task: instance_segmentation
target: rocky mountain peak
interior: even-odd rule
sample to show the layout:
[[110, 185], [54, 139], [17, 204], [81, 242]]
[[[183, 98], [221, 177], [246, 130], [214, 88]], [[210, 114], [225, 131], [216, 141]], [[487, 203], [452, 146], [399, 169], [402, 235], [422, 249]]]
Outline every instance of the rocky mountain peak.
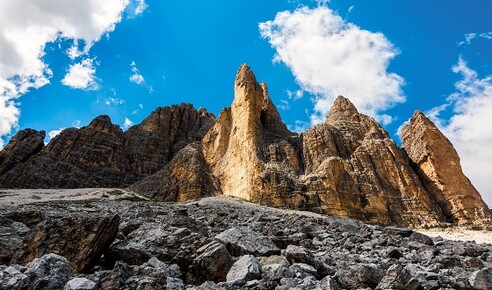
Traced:
[[335, 101], [325, 122], [312, 127], [299, 136], [290, 132], [268, 94], [267, 84], [258, 82], [250, 67], [243, 65], [238, 70], [234, 86], [234, 99], [230, 108], [223, 109], [218, 119], [204, 109], [197, 110], [189, 103], [156, 109], [148, 118], [124, 132], [106, 116], [98, 116], [87, 127], [66, 129], [43, 148], [44, 133], [30, 131], [20, 132], [0, 154], [0, 187], [41, 187], [46, 188], [103, 187], [126, 187], [133, 184], [132, 189], [151, 198], [168, 201], [180, 201], [215, 195], [229, 195], [269, 206], [292, 208], [357, 219], [376, 224], [424, 227], [443, 225], [447, 223], [483, 227], [492, 224], [491, 214], [480, 195], [462, 172], [458, 154], [449, 141], [423, 113], [417, 112], [403, 131], [402, 138], [405, 151], [400, 148], [374, 119], [359, 112], [349, 99], [339, 96]]
[[488, 225], [492, 224], [492, 216], [487, 206], [482, 199], [479, 192], [475, 188], [470, 181], [464, 174], [461, 167], [459, 155], [451, 143], [437, 127], [434, 123], [430, 120], [420, 111], [416, 111], [408, 124], [403, 127], [401, 136], [404, 149], [414, 164], [416, 170], [427, 189], [435, 199], [442, 209], [445, 216], [452, 222], [462, 225]]
[[110, 117], [107, 115], [101, 115], [93, 119], [87, 127], [88, 130], [93, 130], [97, 132], [102, 132], [109, 133], [117, 128], [118, 129], [120, 128], [119, 127], [113, 124]]
[[349, 99], [342, 96], [338, 96], [333, 104], [327, 119], [328, 122], [332, 121], [345, 120], [353, 120], [354, 116], [359, 115], [359, 113], [357, 109]]
[[0, 153], [0, 175], [8, 171], [14, 167], [17, 163], [23, 162], [33, 155], [41, 151], [44, 146], [45, 131], [39, 131], [27, 128], [29, 129], [20, 130], [10, 141], [7, 145]]
[[240, 67], [236, 75], [235, 84], [236, 87], [245, 86], [249, 84], [251, 84], [256, 85], [257, 81], [255, 76], [252, 70], [248, 65], [244, 63]]

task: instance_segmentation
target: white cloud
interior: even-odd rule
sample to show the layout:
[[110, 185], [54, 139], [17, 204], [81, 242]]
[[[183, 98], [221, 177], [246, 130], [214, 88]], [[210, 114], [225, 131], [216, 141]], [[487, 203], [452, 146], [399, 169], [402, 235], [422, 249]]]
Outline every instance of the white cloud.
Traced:
[[[492, 169], [492, 132], [490, 128], [492, 121], [492, 74], [481, 78], [478, 76], [477, 72], [469, 68], [466, 62], [460, 57], [457, 64], [452, 68], [453, 72], [461, 74], [463, 78], [455, 84], [456, 92], [450, 95], [447, 103], [430, 111], [430, 117], [443, 132], [452, 142], [460, 155], [463, 168], [465, 173], [483, 196], [489, 206], [492, 206], [492, 180], [490, 176]], [[442, 119], [439, 115], [446, 107], [452, 108], [454, 115], [448, 120]]]
[[126, 130], [135, 124], [130, 120], [131, 119], [125, 118], [124, 124], [122, 126], [123, 129]]
[[145, 2], [145, 0], [136, 0], [137, 5], [134, 12], [136, 14], [134, 15], [139, 15], [143, 13], [148, 7], [148, 6]]
[[292, 90], [287, 90], [286, 92], [289, 99], [291, 100], [293, 99], [294, 101], [302, 98], [304, 94], [304, 91], [302, 90], [290, 91]]
[[479, 38], [483, 38], [485, 39], [492, 40], [492, 32], [484, 32], [482, 33], [468, 33], [464, 35], [464, 40], [457, 42], [458, 46], [461, 46], [465, 44], [471, 44], [472, 40]]
[[58, 135], [64, 130], [67, 128], [60, 128], [60, 129], [49, 131], [48, 134], [49, 139], [48, 142], [52, 139]]
[[113, 97], [109, 97], [104, 100], [104, 103], [109, 106], [110, 105], [121, 105], [125, 103], [125, 100]]
[[372, 116], [386, 124], [392, 121], [392, 117], [380, 113], [406, 100], [401, 88], [404, 84], [404, 80], [401, 76], [387, 71], [390, 62], [399, 52], [382, 33], [375, 33], [362, 29], [355, 25], [347, 22], [327, 7], [321, 6], [314, 9], [302, 7], [292, 12], [286, 11], [278, 13], [273, 21], [269, 21], [259, 24], [261, 36], [267, 39], [276, 51], [274, 61], [284, 63], [288, 66], [303, 90], [316, 95], [314, 102], [314, 113], [311, 117], [312, 124], [318, 123], [324, 120], [335, 98], [339, 95], [343, 95], [347, 97], [363, 112]]
[[[41, 87], [49, 83], [52, 72], [43, 60], [45, 44], [61, 38], [76, 40], [78, 53], [73, 48], [69, 56], [75, 58], [75, 56], [89, 51], [92, 45], [104, 35], [114, 30], [115, 24], [121, 20], [121, 14], [125, 8], [129, 4], [129, 0], [89, 0], [85, 1], [73, 0], [56, 1], [44, 0], [25, 0], [21, 1], [0, 1], [0, 136], [8, 134], [17, 123], [20, 114], [14, 100], [29, 90]], [[79, 44], [84, 44], [80, 49]]]
[[94, 66], [94, 60], [89, 58], [83, 60], [79, 63], [70, 65], [68, 72], [62, 80], [62, 83], [65, 85], [75, 89], [92, 90], [98, 90], [99, 86], [96, 80], [95, 75], [96, 70]]
[[143, 76], [141, 75], [139, 70], [136, 66], [136, 65], [135, 61], [132, 61], [130, 65], [131, 66], [131, 70], [133, 74], [130, 77], [130, 82], [137, 83], [135, 84], [141, 85], [145, 80]]

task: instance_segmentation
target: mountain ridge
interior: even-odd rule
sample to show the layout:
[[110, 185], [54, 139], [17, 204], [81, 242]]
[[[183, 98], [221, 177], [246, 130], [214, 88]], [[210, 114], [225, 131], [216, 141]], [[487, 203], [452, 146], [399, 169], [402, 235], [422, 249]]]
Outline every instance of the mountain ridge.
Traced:
[[[403, 148], [399, 147], [373, 118], [360, 113], [350, 100], [341, 96], [336, 99], [325, 121], [299, 134], [288, 131], [271, 99], [265, 83], [258, 83], [250, 67], [244, 64], [238, 70], [234, 86], [234, 98], [231, 107], [223, 109], [217, 118], [204, 109], [196, 110], [191, 103], [158, 108], [143, 121], [124, 132], [105, 115], [97, 117], [86, 127], [66, 129], [45, 146], [38, 141], [45, 133], [29, 129], [20, 131], [0, 153], [0, 188], [35, 188], [128, 187], [141, 194], [163, 201], [183, 201], [207, 196], [228, 195], [269, 206], [299, 209], [357, 219], [369, 223], [418, 227], [431, 227], [447, 224], [481, 228], [491, 227], [492, 215], [480, 195], [463, 173], [459, 163], [459, 157], [449, 141], [426, 116], [417, 111], [403, 131]], [[445, 156], [450, 162], [442, 161], [437, 156]]]

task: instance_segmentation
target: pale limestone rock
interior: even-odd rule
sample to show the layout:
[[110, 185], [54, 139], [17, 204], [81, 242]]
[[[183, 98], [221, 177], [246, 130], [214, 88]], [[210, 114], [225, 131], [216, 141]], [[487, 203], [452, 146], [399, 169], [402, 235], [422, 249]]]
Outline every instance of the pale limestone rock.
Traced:
[[460, 164], [460, 159], [452, 144], [439, 130], [423, 113], [416, 111], [410, 121], [402, 130], [402, 135], [403, 147], [413, 162], [421, 179], [438, 204], [442, 209], [449, 222], [455, 223], [459, 225], [483, 227], [484, 226], [492, 227], [492, 219], [490, 211], [482, 199], [479, 193], [464, 174]]

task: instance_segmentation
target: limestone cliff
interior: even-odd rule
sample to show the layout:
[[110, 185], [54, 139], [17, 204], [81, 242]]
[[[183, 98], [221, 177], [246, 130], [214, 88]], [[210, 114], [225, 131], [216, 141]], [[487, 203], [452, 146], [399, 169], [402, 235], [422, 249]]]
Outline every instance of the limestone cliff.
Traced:
[[458, 154], [451, 143], [427, 117], [423, 113], [416, 111], [408, 124], [403, 127], [401, 136], [403, 143], [403, 147], [413, 162], [417, 172], [421, 178], [427, 189], [433, 196], [443, 211], [449, 221], [457, 224], [471, 226], [492, 225], [492, 218], [491, 214], [479, 193], [464, 174], [461, 167]]
[[231, 107], [223, 110], [214, 126], [205, 136], [202, 141], [203, 152], [205, 159], [210, 166], [213, 174], [219, 179], [221, 190], [224, 194], [233, 196], [267, 205], [313, 209], [317, 207], [317, 200], [306, 193], [306, 187], [299, 181], [298, 175], [302, 170], [302, 162], [298, 146], [300, 142], [299, 137], [290, 132], [280, 118], [277, 110], [269, 98], [266, 84], [259, 84], [250, 68], [246, 65], [242, 65], [237, 74], [234, 87], [234, 100]]
[[325, 122], [306, 131], [303, 135], [303, 152], [305, 168], [305, 175], [303, 179], [310, 191], [316, 193], [319, 197], [323, 212], [377, 223], [392, 224], [421, 225], [436, 225], [444, 219], [440, 210], [433, 202], [410, 166], [408, 158], [375, 120], [365, 115], [359, 113], [352, 103], [347, 99], [340, 96], [336, 100]]

